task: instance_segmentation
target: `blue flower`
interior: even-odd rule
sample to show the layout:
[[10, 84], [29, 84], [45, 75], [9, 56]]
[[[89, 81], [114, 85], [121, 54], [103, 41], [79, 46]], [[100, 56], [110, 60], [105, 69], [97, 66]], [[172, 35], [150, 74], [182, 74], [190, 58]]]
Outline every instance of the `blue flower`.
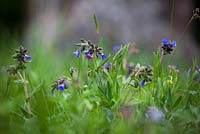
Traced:
[[117, 44], [116, 43], [113, 47], [113, 51], [116, 52], [120, 49], [120, 46]]
[[73, 54], [77, 57], [81, 56], [80, 55], [80, 50], [76, 50]]
[[107, 54], [101, 53], [101, 56], [103, 60], [106, 59], [107, 56], [105, 55]]
[[63, 91], [65, 89], [65, 85], [63, 84], [61, 84], [57, 86], [57, 89]]
[[31, 56], [30, 56], [26, 54], [25, 55], [25, 60], [31, 60]]
[[172, 46], [170, 47], [175, 47], [176, 45], [176, 41], [172, 41], [170, 45]]
[[84, 53], [86, 55], [87, 55], [91, 52], [89, 50], [85, 50]]
[[105, 68], [109, 68], [110, 64], [110, 62], [106, 62], [104, 65]]
[[162, 41], [162, 47], [161, 47], [163, 51], [163, 55], [170, 54], [172, 54], [170, 53], [174, 50], [173, 49], [176, 45], [176, 41], [172, 41], [167, 39], [168, 38], [163, 38]]
[[162, 42], [164, 45], [168, 45], [169, 44], [169, 40], [167, 38], [163, 38], [162, 41]]
[[145, 80], [143, 80], [140, 82], [139, 83], [140, 86], [144, 86], [145, 84]]
[[103, 66], [103, 69], [105, 69], [109, 70], [110, 66], [110, 62], [106, 62]]

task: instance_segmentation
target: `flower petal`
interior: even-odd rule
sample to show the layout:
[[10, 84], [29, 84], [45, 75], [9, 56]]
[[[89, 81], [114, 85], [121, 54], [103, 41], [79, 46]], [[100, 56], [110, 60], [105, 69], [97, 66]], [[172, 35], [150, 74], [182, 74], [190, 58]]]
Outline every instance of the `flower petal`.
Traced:
[[89, 59], [92, 59], [93, 58], [92, 54], [89, 53], [85, 56]]
[[172, 41], [171, 43], [171, 47], [175, 47], [176, 45], [176, 41]]
[[102, 53], [101, 52], [101, 56], [103, 60], [107, 58], [106, 54]]
[[145, 82], [145, 80], [143, 80], [140, 82], [139, 83], [140, 86], [144, 86]]
[[113, 45], [113, 51], [116, 52], [120, 49], [120, 46], [118, 44], [114, 44], [116, 45]]
[[103, 67], [103, 69], [109, 69], [110, 66], [110, 62], [106, 62]]
[[57, 86], [57, 89], [63, 91], [65, 89], [65, 85], [63, 84], [61, 84]]
[[162, 43], [165, 45], [169, 44], [169, 40], [166, 38], [162, 38]]
[[81, 56], [80, 55], [80, 50], [76, 50], [73, 54], [77, 57]]
[[86, 55], [87, 55], [91, 52], [89, 50], [85, 50], [84, 53]]
[[157, 107], [153, 106], [149, 107], [148, 108], [146, 114], [147, 118], [151, 120], [151, 121], [158, 122], [163, 121], [165, 117], [165, 116], [162, 111], [160, 111]]
[[31, 60], [31, 56], [25, 54], [25, 60]]

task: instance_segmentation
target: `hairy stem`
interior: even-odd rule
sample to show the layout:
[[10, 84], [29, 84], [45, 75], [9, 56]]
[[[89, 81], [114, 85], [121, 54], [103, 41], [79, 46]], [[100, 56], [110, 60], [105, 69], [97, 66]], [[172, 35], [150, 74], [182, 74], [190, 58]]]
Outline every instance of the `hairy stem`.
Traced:
[[[189, 27], [193, 19], [193, 16], [192, 16], [189, 21], [186, 25], [183, 32], [182, 33], [177, 43], [180, 44], [181, 41]], [[179, 46], [180, 46], [180, 45], [179, 44]]]
[[95, 70], [97, 74], [97, 78], [98, 78], [100, 83], [100, 87], [102, 90], [102, 84], [103, 86], [102, 80], [101, 80], [99, 71], [97, 69], [97, 65], [96, 61], [97, 63], [96, 58], [97, 58], [95, 54], [93, 58], [94, 70]]
[[25, 83], [23, 83], [24, 87], [25, 96], [26, 98], [27, 108], [29, 115], [32, 115], [30, 103], [30, 100], [28, 92], [27, 84], [25, 74], [25, 72], [23, 72], [24, 80], [23, 82]]
[[178, 45], [177, 46], [174, 50], [174, 51], [169, 61], [169, 63], [170, 65], [172, 61], [175, 53], [177, 50], [179, 46], [180, 48], [181, 42], [183, 38], [191, 23], [193, 19], [193, 16], [192, 16], [186, 25], [180, 37], [177, 42]]
[[173, 33], [173, 24], [174, 18], [173, 20], [175, 13], [175, 0], [172, 0], [172, 6], [170, 7], [172, 7], [171, 11], [170, 20], [170, 39], [172, 37]]
[[32, 115], [30, 103], [30, 98], [29, 97], [27, 83], [25, 75], [25, 73], [23, 70], [23, 77], [19, 71], [18, 74], [19, 76], [23, 82], [24, 91], [26, 100], [27, 108], [27, 110], [30, 117]]
[[163, 51], [161, 49], [160, 58], [160, 65], [162, 63], [163, 57]]
[[[132, 89], [128, 89], [128, 90], [125, 96], [123, 101], [122, 102], [123, 105], [125, 103], [127, 99], [129, 94], [130, 94], [131, 90]], [[124, 86], [122, 89], [126, 89], [130, 84], [133, 79], [129, 79], [129, 80]], [[139, 74], [141, 70], [139, 69], [135, 74], [134, 78], [135, 76], [136, 78]]]

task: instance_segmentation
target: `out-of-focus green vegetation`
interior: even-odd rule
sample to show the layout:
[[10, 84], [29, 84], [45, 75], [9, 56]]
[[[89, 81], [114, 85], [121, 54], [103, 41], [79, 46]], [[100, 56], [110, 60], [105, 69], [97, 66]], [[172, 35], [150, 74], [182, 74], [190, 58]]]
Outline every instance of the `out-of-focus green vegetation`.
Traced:
[[[28, 82], [28, 89], [30, 97], [30, 104], [33, 117], [29, 118], [27, 115], [27, 107], [24, 93], [23, 84], [13, 82], [18, 78], [15, 76], [9, 76], [5, 71], [4, 66], [14, 63], [11, 57], [15, 48], [19, 46], [18, 42], [14, 39], [0, 41], [1, 44], [12, 44], [0, 49], [1, 72], [0, 83], [0, 99], [1, 103], [0, 112], [0, 133], [78, 133], [85, 133], [90, 134], [99, 133], [198, 133], [200, 130], [200, 104], [199, 100], [200, 94], [200, 83], [194, 80], [194, 76], [199, 73], [195, 69], [195, 65], [183, 71], [178, 71], [179, 68], [169, 67], [165, 64], [161, 64], [159, 52], [155, 52], [154, 55], [148, 54], [144, 56], [133, 56], [127, 55], [128, 46], [124, 46], [115, 54], [111, 53], [107, 58], [106, 61], [100, 59], [92, 60], [87, 60], [83, 54], [78, 58], [73, 56], [73, 50], [67, 50], [63, 53], [57, 49], [56, 45], [52, 48], [47, 49], [41, 44], [36, 44], [28, 49], [28, 53], [32, 56], [32, 60], [30, 64], [29, 62], [25, 71]], [[147, 83], [143, 86], [133, 86], [136, 82], [136, 75], [131, 77], [133, 84], [125, 80], [127, 71], [123, 64], [124, 58], [128, 58], [128, 62], [133, 61], [138, 62], [142, 65], [149, 65], [153, 67], [153, 75], [152, 82]], [[73, 81], [69, 88], [62, 91], [57, 90], [51, 93], [51, 84], [58, 78], [62, 76], [70, 77], [69, 69], [72, 67], [77, 68], [79, 73], [78, 86]], [[146, 115], [149, 106], [156, 106], [165, 116], [164, 120], [156, 122], [151, 121]], [[109, 72], [100, 68], [108, 60], [112, 65]], [[100, 39], [99, 46], [106, 46], [108, 45]], [[104, 48], [104, 51], [109, 55], [109, 49]], [[145, 57], [151, 57], [150, 59]]]

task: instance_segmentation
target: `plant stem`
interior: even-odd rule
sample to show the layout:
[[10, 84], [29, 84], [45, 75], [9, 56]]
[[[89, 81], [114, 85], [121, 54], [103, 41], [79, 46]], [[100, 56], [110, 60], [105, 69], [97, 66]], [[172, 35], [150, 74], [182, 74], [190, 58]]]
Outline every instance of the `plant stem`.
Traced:
[[23, 80], [24, 84], [23, 82], [25, 95], [26, 98], [27, 108], [29, 115], [32, 115], [30, 104], [30, 100], [28, 92], [27, 84], [25, 74], [25, 73], [23, 70], [24, 82]]
[[26, 80], [25, 73], [23, 70], [23, 77], [19, 71], [18, 74], [23, 82], [24, 91], [26, 100], [27, 108], [28, 113], [31, 118], [32, 112], [31, 111], [30, 100], [28, 92], [27, 81]]
[[[123, 101], [122, 102], [123, 105], [125, 103], [127, 99], [129, 94], [130, 94], [131, 89], [128, 89], [128, 90], [125, 96]], [[133, 79], [129, 79], [129, 80], [124, 86], [122, 89], [126, 89], [129, 85]], [[140, 69], [135, 73], [135, 77], [137, 77], [141, 70]]]
[[160, 58], [160, 65], [162, 63], [163, 57], [163, 51], [161, 49]]
[[186, 32], [189, 27], [191, 22], [192, 22], [193, 18], [193, 16], [192, 16], [189, 21], [186, 25], [183, 32], [182, 33], [177, 43], [180, 44], [180, 43]]
[[178, 44], [176, 48], [175, 48], [170, 60], [169, 60], [168, 64], [171, 64], [173, 58], [175, 53], [178, 48], [178, 46], [179, 48], [182, 40], [182, 39], [184, 36], [191, 23], [193, 19], [193, 16], [192, 16], [189, 21], [186, 25], [183, 32], [182, 33], [180, 37], [177, 42], [177, 44]]
[[172, 6], [170, 18], [170, 38], [172, 38], [173, 32], [173, 22], [174, 18], [173, 20], [175, 13], [175, 0], [172, 0]]
[[[96, 58], [97, 58], [95, 54], [93, 58], [94, 70], [92, 71], [96, 71], [97, 75], [98, 80], [99, 78], [100, 86], [101, 90], [102, 89], [102, 85], [103, 85], [101, 78], [100, 79], [100, 74], [97, 68], [97, 64], [96, 61], [97, 63]], [[94, 72], [94, 74], [95, 74], [95, 73]], [[96, 77], [96, 76], [95, 75], [95, 77]]]

